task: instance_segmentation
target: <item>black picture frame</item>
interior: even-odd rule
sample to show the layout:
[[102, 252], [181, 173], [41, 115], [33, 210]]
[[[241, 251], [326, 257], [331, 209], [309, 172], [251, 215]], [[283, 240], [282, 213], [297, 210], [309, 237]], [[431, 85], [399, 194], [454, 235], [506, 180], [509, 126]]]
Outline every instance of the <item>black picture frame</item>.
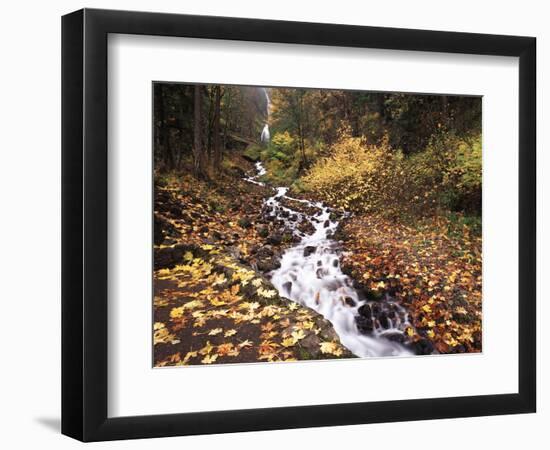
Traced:
[[[509, 414], [536, 412], [536, 103], [536, 38], [479, 34], [232, 18], [84, 9], [62, 17], [62, 433], [83, 441], [92, 441], [339, 425]], [[518, 393], [460, 397], [240, 410], [108, 418], [107, 413], [108, 388], [107, 291], [107, 38], [110, 33], [352, 47], [519, 57], [519, 292], [519, 380]]]

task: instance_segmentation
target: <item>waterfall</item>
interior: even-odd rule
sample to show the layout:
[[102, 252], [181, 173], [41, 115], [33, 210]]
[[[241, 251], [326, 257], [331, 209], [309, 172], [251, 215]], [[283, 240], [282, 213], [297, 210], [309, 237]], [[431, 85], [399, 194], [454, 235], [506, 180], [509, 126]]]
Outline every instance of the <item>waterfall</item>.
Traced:
[[269, 127], [267, 123], [264, 126], [264, 127], [261, 134], [261, 142], [264, 143], [268, 143], [270, 139], [270, 136]]
[[261, 88], [263, 89], [266, 101], [266, 116], [269, 121], [271, 102], [268, 92], [266, 88]]

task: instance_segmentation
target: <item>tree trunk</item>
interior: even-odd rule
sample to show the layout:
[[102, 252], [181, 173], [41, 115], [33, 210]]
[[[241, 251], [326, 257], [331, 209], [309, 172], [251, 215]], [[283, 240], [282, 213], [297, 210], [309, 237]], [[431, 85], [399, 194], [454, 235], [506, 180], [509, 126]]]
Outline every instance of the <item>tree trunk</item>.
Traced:
[[166, 87], [162, 86], [161, 90], [159, 110], [161, 119], [161, 136], [160, 136], [165, 157], [165, 163], [168, 169], [170, 170], [174, 169], [174, 160], [171, 146], [170, 137], [170, 130], [168, 122], [168, 118], [166, 114], [166, 110], [165, 105], [167, 95], [165, 91]]
[[214, 148], [213, 151], [213, 167], [219, 171], [222, 157], [222, 153], [220, 138], [220, 127], [221, 105], [221, 89], [219, 85], [215, 87], [215, 102], [214, 117], [213, 134], [214, 132], [213, 141]]
[[197, 178], [204, 177], [204, 165], [205, 159], [204, 150], [202, 144], [202, 102], [201, 85], [195, 85], [194, 92], [194, 146], [193, 150], [194, 158], [194, 173]]
[[303, 101], [304, 93], [305, 92], [301, 91], [299, 97], [299, 111], [298, 115], [299, 115], [298, 127], [299, 133], [299, 145], [301, 152], [302, 160], [302, 164], [304, 168], [307, 166], [307, 160], [305, 152], [305, 138], [304, 133], [305, 135], [304, 126], [304, 108]]

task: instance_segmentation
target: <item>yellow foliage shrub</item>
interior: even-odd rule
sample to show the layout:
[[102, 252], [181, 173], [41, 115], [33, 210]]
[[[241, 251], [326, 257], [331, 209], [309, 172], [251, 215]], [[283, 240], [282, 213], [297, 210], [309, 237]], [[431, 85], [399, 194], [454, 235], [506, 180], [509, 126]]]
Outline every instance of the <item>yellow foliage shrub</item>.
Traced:
[[352, 212], [375, 212], [394, 217], [406, 215], [417, 216], [428, 214], [440, 209], [452, 209], [453, 205], [464, 204], [464, 199], [476, 206], [478, 193], [480, 200], [481, 184], [481, 141], [479, 137], [472, 142], [461, 141], [448, 137], [436, 140], [422, 152], [408, 157], [390, 147], [387, 138], [383, 138], [379, 145], [371, 145], [363, 138], [350, 136], [347, 131], [343, 131], [331, 149], [328, 157], [319, 159], [301, 180], [301, 184], [304, 190], [315, 193], [328, 203]]

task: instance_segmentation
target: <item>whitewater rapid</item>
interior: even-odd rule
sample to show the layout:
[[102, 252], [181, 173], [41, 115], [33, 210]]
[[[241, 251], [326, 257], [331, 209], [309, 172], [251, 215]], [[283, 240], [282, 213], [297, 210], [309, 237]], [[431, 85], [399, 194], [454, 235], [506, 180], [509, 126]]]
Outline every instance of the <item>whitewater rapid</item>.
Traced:
[[[331, 322], [343, 345], [358, 357], [406, 356], [414, 353], [403, 344], [407, 339], [404, 331], [411, 326], [407, 310], [387, 296], [379, 301], [369, 301], [354, 288], [352, 279], [342, 272], [340, 265], [341, 245], [332, 237], [338, 226], [338, 220], [331, 213], [331, 209], [324, 204], [287, 196], [288, 188], [278, 187], [274, 195], [264, 201], [264, 211], [270, 218], [284, 222], [286, 228], [291, 230], [301, 240], [295, 245], [287, 249], [282, 255], [280, 261], [280, 268], [269, 273], [272, 283], [281, 296], [308, 307], [318, 312]], [[256, 162], [257, 176], [246, 178], [248, 182], [264, 185], [257, 179], [267, 172], [260, 162]], [[314, 232], [306, 233], [300, 230], [297, 225], [304, 221], [309, 221]], [[299, 201], [305, 208], [294, 209], [287, 204]], [[358, 327], [358, 319], [366, 332], [361, 332]]]

